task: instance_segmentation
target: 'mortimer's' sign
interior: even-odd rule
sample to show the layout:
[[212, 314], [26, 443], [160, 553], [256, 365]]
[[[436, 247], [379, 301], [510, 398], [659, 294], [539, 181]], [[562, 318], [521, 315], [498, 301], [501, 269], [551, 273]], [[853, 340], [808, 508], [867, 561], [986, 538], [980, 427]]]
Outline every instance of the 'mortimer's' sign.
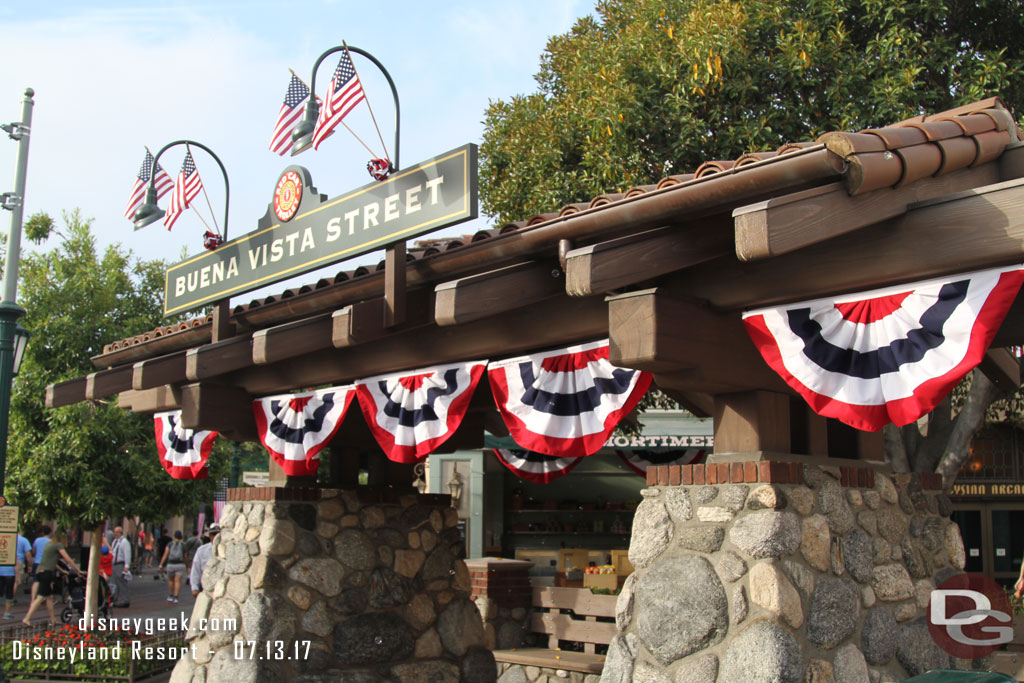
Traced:
[[164, 314], [171, 315], [229, 297], [435, 230], [477, 217], [477, 148], [471, 143], [398, 172], [384, 181], [370, 184], [330, 200], [316, 192], [307, 169], [290, 165], [278, 180], [271, 205], [255, 231], [230, 241], [215, 250], [199, 254], [168, 268], [165, 275]]

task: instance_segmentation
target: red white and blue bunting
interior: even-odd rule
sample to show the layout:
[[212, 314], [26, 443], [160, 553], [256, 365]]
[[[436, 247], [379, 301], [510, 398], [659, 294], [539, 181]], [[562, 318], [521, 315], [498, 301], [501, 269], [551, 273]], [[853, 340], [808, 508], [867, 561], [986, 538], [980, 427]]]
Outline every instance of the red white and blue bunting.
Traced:
[[562, 458], [519, 449], [492, 449], [501, 463], [518, 477], [525, 480], [540, 484], [547, 484], [568, 474], [583, 459], [579, 457]]
[[317, 472], [320, 452], [329, 442], [341, 424], [354, 395], [354, 386], [336, 387], [309, 392], [267, 397], [253, 401], [253, 409], [260, 440], [288, 476], [312, 476]]
[[591, 455], [601, 448], [622, 417], [635, 407], [650, 385], [652, 378], [649, 373], [614, 367], [609, 361], [609, 344], [607, 340], [492, 363], [488, 369], [492, 392], [503, 419], [516, 443], [528, 450], [557, 457], [579, 457]]
[[1024, 281], [1024, 269], [1019, 266], [982, 271], [829, 299], [822, 299], [775, 308], [766, 308], [744, 313], [745, 327], [767, 363], [822, 416], [833, 417], [861, 430], [877, 431], [890, 422], [905, 426], [932, 410], [964, 376], [980, 362]]
[[359, 404], [367, 424], [389, 460], [402, 463], [414, 463], [425, 457], [451, 437], [460, 425], [468, 408], [473, 392], [484, 372], [486, 361], [474, 361], [433, 367], [399, 374], [384, 375], [361, 380], [358, 385]]
[[161, 464], [172, 478], [185, 480], [206, 478], [208, 474], [208, 457], [218, 433], [213, 431], [197, 431], [181, 428], [181, 410], [154, 414], [154, 422], [157, 448]]
[[707, 450], [698, 448], [687, 448], [687, 449], [668, 451], [622, 450], [615, 449], [618, 455], [625, 464], [637, 474], [646, 477], [647, 468], [657, 466], [674, 466], [699, 463], [704, 461]]

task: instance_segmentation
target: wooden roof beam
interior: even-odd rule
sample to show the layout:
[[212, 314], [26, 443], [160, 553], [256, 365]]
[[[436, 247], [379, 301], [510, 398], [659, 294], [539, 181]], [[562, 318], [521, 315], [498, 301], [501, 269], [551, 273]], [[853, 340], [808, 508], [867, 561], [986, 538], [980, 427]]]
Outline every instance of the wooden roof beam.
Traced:
[[745, 388], [763, 388], [785, 393], [790, 391], [780, 377], [765, 363], [749, 338], [738, 315], [719, 314], [692, 302], [678, 299], [658, 289], [650, 289], [620, 295], [608, 298], [610, 359], [613, 364], [654, 372], [659, 385], [680, 391], [692, 391], [711, 394], [736, 391]]
[[253, 397], [238, 387], [204, 383], [193, 383], [182, 386], [181, 393], [182, 426], [187, 429], [214, 430], [230, 439], [238, 441], [256, 441], [258, 437], [252, 405]]
[[86, 400], [86, 387], [87, 377], [80, 377], [72, 380], [50, 384], [46, 387], [45, 404], [46, 408], [56, 408], [80, 402]]
[[391, 310], [384, 297], [379, 297], [343, 307], [333, 312], [330, 342], [325, 348], [345, 348], [377, 340], [404, 330], [420, 327], [433, 322], [433, 290], [425, 288], [406, 291], [404, 321], [401, 325], [394, 326], [390, 324]]
[[679, 274], [665, 288], [681, 296], [703, 299], [720, 310], [736, 310], [788, 303], [871, 289], [1024, 261], [1024, 181], [1020, 178], [913, 205], [903, 216], [815, 245], [771, 259], [745, 263], [729, 258], [707, 263]]
[[836, 183], [734, 209], [736, 256], [743, 261], [753, 261], [778, 256], [849, 233], [904, 214], [913, 203], [996, 183], [1003, 179], [996, 164], [985, 164], [975, 168], [966, 168], [947, 175], [922, 179], [903, 187], [883, 189], [850, 197], [843, 183]]
[[732, 251], [733, 241], [731, 222], [725, 217], [703, 219], [681, 226], [670, 226], [591, 245], [569, 251], [566, 256], [566, 292], [572, 296], [585, 296], [610, 292], [719, 257]]
[[133, 367], [128, 365], [92, 373], [86, 376], [85, 399], [89, 400], [100, 399], [123, 391], [132, 388], [133, 374]]
[[186, 356], [186, 374], [187, 380], [194, 382], [210, 378], [253, 365], [252, 340], [251, 334], [233, 337], [221, 342], [208, 344], [188, 350]]
[[133, 366], [132, 381], [132, 389], [138, 391], [155, 388], [163, 385], [180, 383], [186, 381], [186, 350], [177, 352], [154, 358], [136, 362]]
[[252, 361], [257, 365], [264, 365], [299, 356], [312, 351], [331, 347], [332, 318], [330, 314], [323, 314], [253, 332], [252, 341]]
[[439, 326], [451, 326], [525, 307], [547, 298], [564, 293], [565, 287], [561, 269], [553, 259], [524, 263], [458, 279], [440, 284], [435, 287], [435, 320]]
[[118, 396], [118, 406], [136, 413], [150, 413], [176, 410], [181, 407], [181, 388], [176, 385], [165, 385], [140, 391], [136, 390], [128, 390], [121, 392]]
[[296, 387], [345, 383], [379, 374], [440, 364], [480, 359], [499, 359], [541, 348], [578, 343], [602, 338], [608, 335], [608, 309], [602, 298], [571, 299], [563, 296], [545, 300], [533, 306], [512, 311], [504, 315], [478, 320], [454, 327], [425, 326], [388, 334], [370, 343], [360, 343], [339, 354], [334, 348], [314, 352], [270, 366], [256, 366], [245, 369], [232, 377], [232, 382], [242, 386], [253, 395], [265, 395], [291, 390]]

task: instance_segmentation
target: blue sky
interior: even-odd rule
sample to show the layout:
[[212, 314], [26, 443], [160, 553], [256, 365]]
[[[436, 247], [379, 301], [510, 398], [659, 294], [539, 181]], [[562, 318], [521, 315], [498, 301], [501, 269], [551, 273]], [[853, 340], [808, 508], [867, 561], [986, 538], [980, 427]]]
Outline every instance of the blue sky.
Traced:
[[[178, 259], [181, 254], [201, 251], [202, 223], [191, 211], [180, 218], [170, 234], [159, 223], [137, 232], [121, 214], [147, 144], [154, 153], [165, 143], [184, 137], [204, 143], [221, 157], [231, 181], [229, 238], [251, 231], [265, 211], [279, 173], [293, 161], [309, 168], [318, 191], [333, 196], [370, 182], [364, 166], [370, 155], [342, 129], [316, 151], [282, 159], [266, 149], [292, 67], [306, 82], [318, 54], [344, 40], [373, 54], [391, 73], [402, 101], [401, 162], [404, 167], [469, 142], [481, 142], [483, 114], [488, 101], [534, 91], [539, 57], [549, 37], [567, 31], [579, 17], [593, 12], [593, 0], [529, 0], [511, 3], [455, 2], [354, 3], [341, 0], [305, 3], [205, 1], [128, 6], [111, 2], [50, 1], [0, 7], [4, 36], [0, 48], [0, 121], [20, 119], [22, 93], [28, 85], [36, 90], [27, 187], [26, 216], [42, 209], [55, 216], [76, 207], [92, 219], [101, 245], [119, 242], [144, 258]], [[355, 56], [356, 65], [387, 144], [392, 147], [394, 124], [391, 91], [372, 64]], [[197, 150], [196, 161], [218, 223], [223, 217], [223, 182], [214, 161]], [[17, 144], [0, 137], [0, 192], [13, 190]], [[376, 136], [363, 106], [345, 120], [371, 145]], [[185, 148], [170, 149], [160, 162], [173, 178], [180, 166]], [[330, 56], [318, 71], [317, 90], [322, 96], [337, 60]], [[459, 234], [488, 226], [480, 220], [440, 234]], [[0, 231], [8, 231], [9, 213], [1, 212]], [[366, 255], [346, 267], [377, 260]], [[247, 302], [252, 295], [240, 295], [233, 303]]]

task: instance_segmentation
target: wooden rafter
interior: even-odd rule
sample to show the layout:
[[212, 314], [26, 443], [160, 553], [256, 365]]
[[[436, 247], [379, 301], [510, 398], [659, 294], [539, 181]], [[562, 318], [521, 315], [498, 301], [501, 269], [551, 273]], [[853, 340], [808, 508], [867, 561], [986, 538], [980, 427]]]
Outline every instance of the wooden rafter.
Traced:
[[532, 305], [544, 299], [563, 294], [565, 290], [564, 278], [556, 260], [541, 260], [516, 265], [462, 278], [437, 285], [435, 289], [435, 319], [438, 325], [447, 326], [460, 324]]

